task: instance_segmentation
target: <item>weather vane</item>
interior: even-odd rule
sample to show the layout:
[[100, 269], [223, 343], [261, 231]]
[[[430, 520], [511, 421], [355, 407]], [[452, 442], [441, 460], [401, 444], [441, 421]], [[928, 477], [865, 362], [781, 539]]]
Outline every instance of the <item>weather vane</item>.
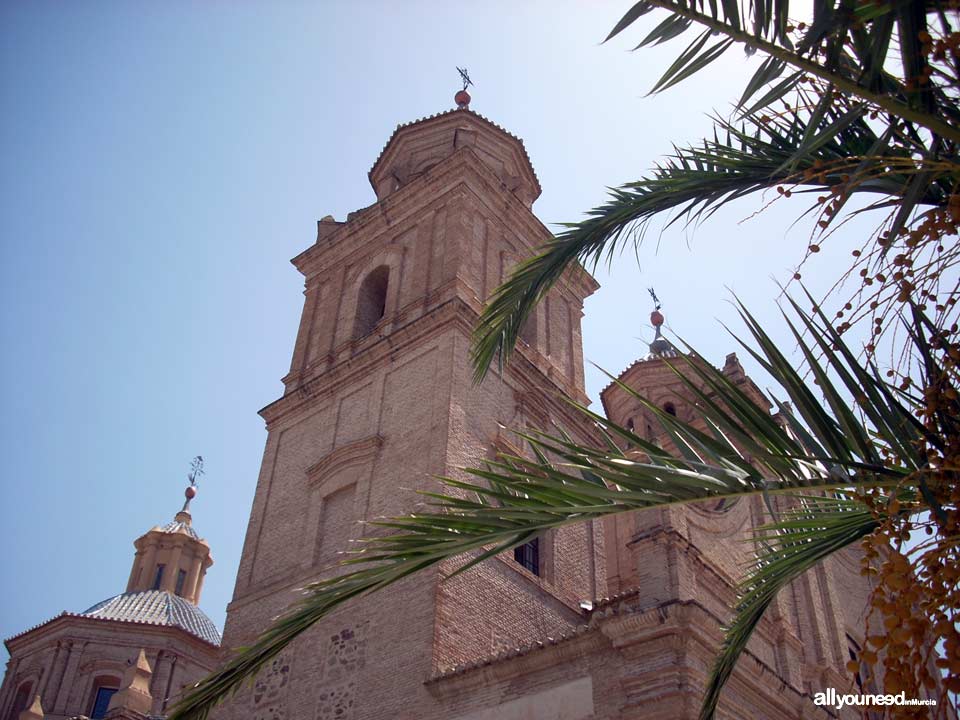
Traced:
[[200, 476], [204, 475], [203, 464], [203, 457], [199, 455], [192, 460], [190, 467], [190, 471], [188, 475], [188, 479], [192, 487], [196, 487], [198, 484], [198, 480]]
[[655, 310], [659, 311], [661, 308], [661, 302], [657, 296], [653, 288], [652, 287], [647, 289], [655, 305]]
[[457, 66], [456, 68], [460, 74], [463, 85], [462, 90], [466, 92], [467, 87], [474, 84], [470, 78], [468, 72], [466, 68], [461, 68]]
[[190, 468], [187, 478], [190, 484], [184, 492], [186, 499], [181, 512], [187, 512], [190, 501], [196, 496], [199, 478], [204, 475], [203, 464], [203, 460], [202, 456], [198, 455], [191, 461]]

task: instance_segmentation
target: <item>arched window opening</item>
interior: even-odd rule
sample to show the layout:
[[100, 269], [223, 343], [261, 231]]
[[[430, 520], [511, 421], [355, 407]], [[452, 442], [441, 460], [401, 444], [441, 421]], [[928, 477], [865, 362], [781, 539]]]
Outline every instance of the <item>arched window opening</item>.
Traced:
[[635, 427], [634, 420], [632, 417], [627, 419], [626, 428], [628, 431], [633, 432]]
[[676, 408], [673, 403], [667, 402], [663, 407], [664, 411], [668, 414], [675, 417], [677, 416]]
[[361, 284], [358, 297], [354, 330], [354, 338], [360, 338], [369, 334], [380, 320], [384, 317], [386, 306], [387, 293], [389, 281], [389, 268], [385, 266], [379, 266], [368, 274]]
[[7, 720], [17, 720], [21, 712], [27, 708], [31, 700], [31, 692], [33, 688], [33, 683], [28, 681], [21, 684], [16, 693], [10, 712], [7, 716]]

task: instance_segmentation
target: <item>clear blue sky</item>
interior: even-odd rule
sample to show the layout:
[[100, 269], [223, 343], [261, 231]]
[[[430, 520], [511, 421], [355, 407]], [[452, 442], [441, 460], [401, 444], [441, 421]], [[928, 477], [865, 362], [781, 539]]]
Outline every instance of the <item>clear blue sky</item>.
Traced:
[[[676, 90], [650, 99], [643, 96], [680, 47], [631, 53], [638, 30], [605, 46], [599, 43], [631, 2], [599, 3], [34, 2], [0, 4], [0, 341], [2, 349], [0, 424], [0, 506], [4, 508], [0, 562], [0, 636], [6, 638], [66, 610], [79, 611], [124, 589], [137, 535], [171, 518], [180, 505], [190, 458], [202, 453], [208, 470], [194, 507], [195, 526], [211, 543], [216, 563], [209, 574], [201, 607], [221, 626], [232, 588], [266, 432], [256, 410], [280, 396], [301, 308], [302, 278], [287, 261], [314, 241], [316, 219], [331, 213], [338, 219], [374, 200], [365, 175], [396, 124], [449, 109], [459, 82], [454, 65], [467, 66], [475, 80], [472, 108], [523, 138], [545, 191], [534, 210], [546, 224], [574, 219], [604, 198], [605, 187], [636, 178], [676, 142], [693, 141], [710, 128], [707, 113], [734, 100], [757, 62], [736, 51]], [[636, 261], [630, 251], [597, 276], [603, 286], [587, 307], [584, 328], [585, 357], [615, 372], [643, 353], [649, 338], [647, 285], [658, 289], [670, 327], [719, 364], [734, 346], [716, 320], [735, 322], [728, 288], [736, 291], [763, 319], [775, 317], [776, 279], [786, 280], [805, 246], [809, 225], [786, 229], [803, 208], [778, 205], [746, 223], [740, 223], [765, 203], [759, 197], [720, 213], [694, 233], [676, 226], [663, 234], [650, 233]], [[824, 252], [807, 279], [832, 278], [844, 255]], [[587, 388], [594, 398], [605, 378], [591, 369]]]

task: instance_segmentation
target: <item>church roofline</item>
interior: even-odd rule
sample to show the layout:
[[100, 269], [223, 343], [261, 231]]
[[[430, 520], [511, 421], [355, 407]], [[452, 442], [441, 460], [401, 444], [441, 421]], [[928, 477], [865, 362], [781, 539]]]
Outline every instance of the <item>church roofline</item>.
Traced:
[[12, 644], [17, 644], [26, 637], [55, 623], [62, 620], [72, 620], [89, 621], [97, 623], [104, 623], [119, 624], [125, 626], [139, 626], [173, 631], [185, 637], [214, 649], [220, 649], [219, 645], [213, 643], [177, 625], [141, 620], [129, 620], [98, 617], [63, 610], [60, 614], [9, 637], [4, 640], [4, 644], [9, 654], [13, 654]]
[[[561, 644], [582, 636], [596, 629], [596, 620], [619, 614], [623, 611], [622, 602], [639, 594], [642, 588], [637, 587], [610, 597], [599, 598], [593, 602], [589, 610], [582, 610], [582, 616], [585, 621], [565, 632], [527, 643], [465, 663], [459, 664], [435, 674], [428, 682], [438, 682], [456, 676], [465, 674], [475, 669], [527, 655], [541, 649]], [[683, 601], [670, 600], [655, 607], [661, 607]]]
[[405, 123], [398, 124], [388, 139], [368, 172], [368, 178], [372, 186], [374, 183], [373, 176], [384, 159], [390, 147], [399, 135], [411, 128], [422, 124], [435, 122], [459, 114], [466, 114], [481, 121], [493, 129], [505, 135], [518, 146], [529, 170], [536, 189], [536, 195], [539, 196], [542, 192], [542, 187], [526, 148], [523, 140], [491, 120], [468, 108], [456, 108], [427, 116]]

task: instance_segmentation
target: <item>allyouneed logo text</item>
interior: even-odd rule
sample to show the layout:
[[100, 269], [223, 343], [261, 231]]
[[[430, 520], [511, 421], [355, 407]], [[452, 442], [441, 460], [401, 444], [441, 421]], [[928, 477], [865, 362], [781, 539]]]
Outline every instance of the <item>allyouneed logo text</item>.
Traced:
[[814, 705], [832, 707], [838, 710], [848, 706], [862, 706], [866, 707], [875, 706], [936, 706], [936, 700], [907, 698], [904, 691], [896, 695], [890, 694], [840, 694], [833, 688], [828, 688], [823, 692], [819, 692], [814, 695]]

